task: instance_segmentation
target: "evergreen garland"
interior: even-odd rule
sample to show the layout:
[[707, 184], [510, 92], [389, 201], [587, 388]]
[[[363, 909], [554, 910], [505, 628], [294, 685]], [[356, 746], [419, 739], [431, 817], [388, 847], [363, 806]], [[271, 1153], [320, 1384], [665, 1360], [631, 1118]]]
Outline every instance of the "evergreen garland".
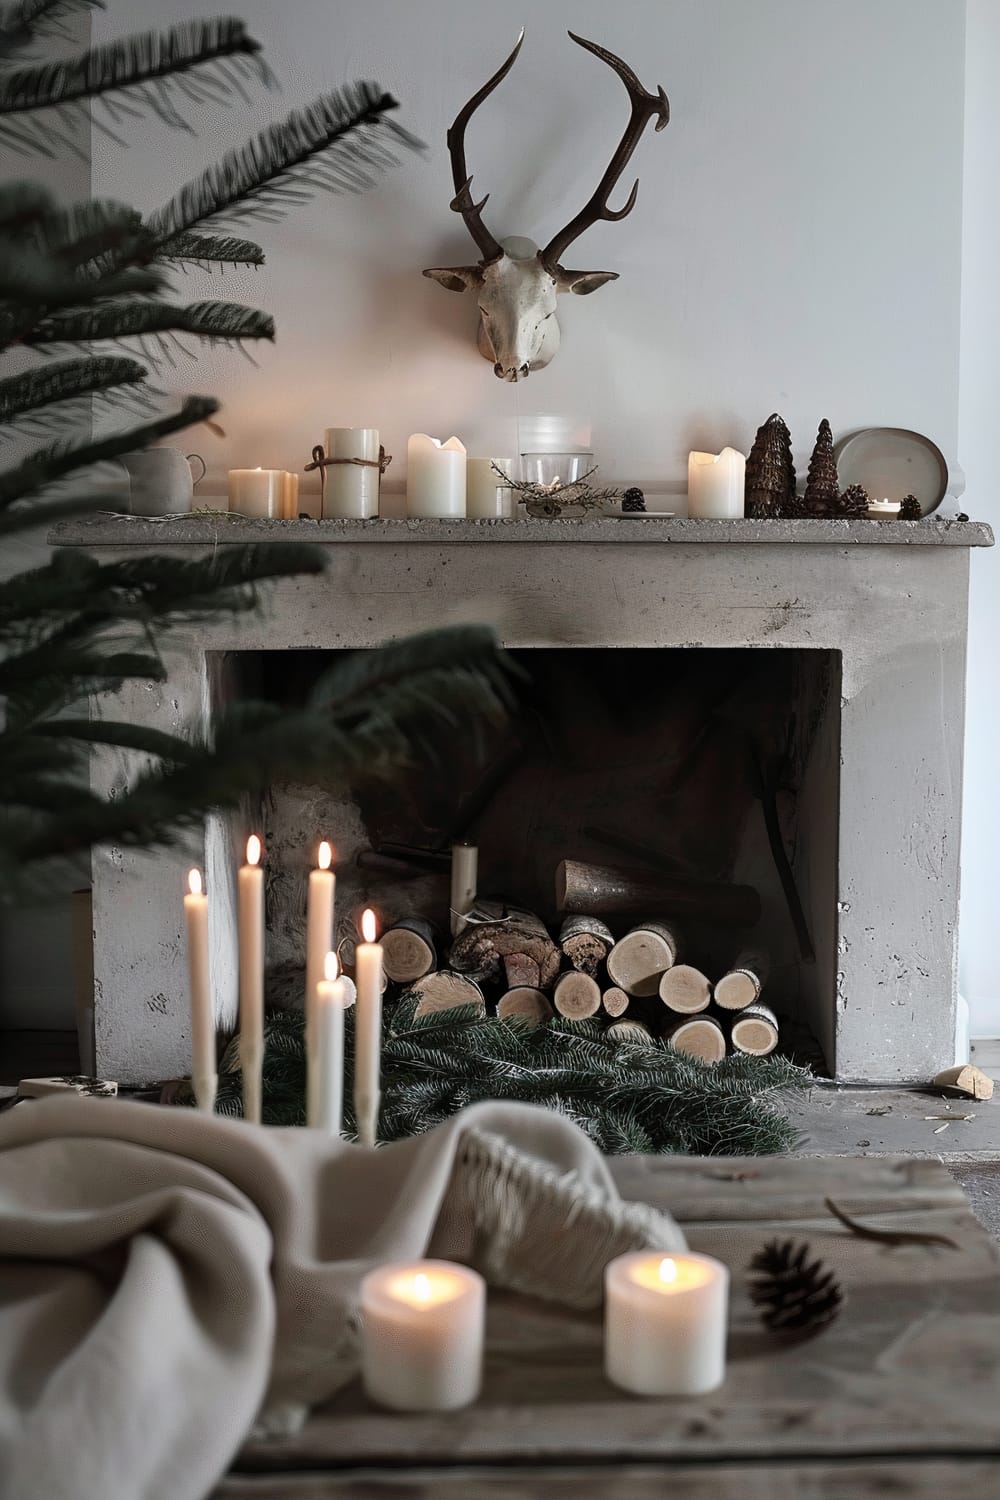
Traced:
[[[800, 1134], [780, 1110], [781, 1097], [808, 1087], [810, 1074], [785, 1058], [734, 1055], [711, 1067], [676, 1052], [658, 1038], [641, 1045], [614, 1043], [600, 1022], [555, 1019], [534, 1028], [519, 1018], [484, 1018], [471, 1006], [415, 1018], [416, 998], [406, 997], [387, 1007], [382, 1053], [382, 1101], [378, 1139], [391, 1141], [427, 1131], [469, 1105], [485, 1100], [519, 1101], [547, 1107], [576, 1122], [604, 1153], [777, 1154], [796, 1147]], [[270, 1011], [266, 1019], [263, 1076], [263, 1120], [268, 1125], [303, 1125], [305, 1120], [304, 1018], [300, 1012]], [[238, 1037], [232, 1038], [221, 1055], [217, 1112], [230, 1117], [242, 1116]], [[354, 1008], [345, 1017], [345, 1133], [353, 1138]], [[187, 1084], [176, 1091], [175, 1103], [194, 1103]]]

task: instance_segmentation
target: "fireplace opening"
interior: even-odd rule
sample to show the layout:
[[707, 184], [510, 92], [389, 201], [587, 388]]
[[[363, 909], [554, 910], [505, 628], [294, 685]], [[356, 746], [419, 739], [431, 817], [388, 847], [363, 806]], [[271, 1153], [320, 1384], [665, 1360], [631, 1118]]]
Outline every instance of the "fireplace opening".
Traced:
[[[828, 1075], [836, 1071], [838, 832], [840, 777], [841, 656], [837, 651], [801, 649], [535, 649], [511, 652], [521, 675], [519, 715], [501, 730], [444, 722], [393, 788], [372, 783], [348, 797], [340, 787], [277, 785], [252, 817], [260, 821], [268, 853], [270, 962], [279, 970], [301, 964], [305, 881], [317, 837], [330, 837], [337, 849], [339, 941], [351, 943], [358, 912], [371, 903], [386, 925], [418, 916], [448, 934], [450, 846], [466, 840], [479, 848], [478, 894], [536, 914], [557, 934], [563, 914], [557, 897], [562, 861], [622, 874], [636, 893], [631, 907], [595, 911], [618, 938], [643, 920], [664, 920], [680, 932], [684, 960], [715, 982], [748, 950], [765, 951], [770, 966], [762, 998], [780, 1020], [780, 1050]], [[240, 652], [226, 662], [227, 690], [292, 704], [302, 701], [331, 658], [328, 651]]]

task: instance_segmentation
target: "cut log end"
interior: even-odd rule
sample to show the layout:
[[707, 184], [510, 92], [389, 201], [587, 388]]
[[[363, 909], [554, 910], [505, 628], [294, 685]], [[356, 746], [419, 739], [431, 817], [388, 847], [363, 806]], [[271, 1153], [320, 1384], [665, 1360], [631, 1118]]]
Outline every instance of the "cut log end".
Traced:
[[505, 1019], [518, 1018], [535, 1026], [551, 1019], [553, 1015], [552, 1007], [546, 995], [537, 988], [527, 987], [518, 987], [510, 990], [500, 998], [497, 1009], [498, 1016]]
[[595, 979], [583, 972], [572, 971], [563, 974], [556, 983], [553, 999], [556, 1010], [565, 1018], [575, 1020], [585, 1019], [596, 1014], [601, 1004], [601, 991]]
[[614, 946], [608, 955], [607, 962], [608, 973], [615, 986], [634, 996], [654, 996], [658, 993], [661, 977], [676, 962], [678, 947], [677, 937], [670, 928], [660, 924], [647, 924], [631, 931]]
[[746, 951], [740, 954], [733, 966], [716, 984], [714, 998], [720, 1007], [727, 1010], [741, 1010], [759, 1000], [767, 975], [769, 965], [765, 953]]
[[670, 1010], [683, 1014], [694, 1014], [707, 1009], [711, 999], [712, 989], [709, 979], [699, 970], [687, 964], [675, 964], [662, 975], [659, 984], [659, 997]]
[[630, 998], [625, 991], [617, 987], [611, 987], [604, 992], [602, 999], [602, 1004], [605, 1011], [610, 1017], [622, 1017], [628, 1009]]
[[614, 937], [611, 931], [600, 919], [587, 915], [569, 916], [563, 923], [559, 939], [559, 946], [573, 968], [595, 977], [614, 943]]
[[757, 1003], [747, 1008], [733, 1020], [730, 1031], [730, 1039], [735, 1050], [754, 1056], [767, 1056], [777, 1048], [779, 1040], [779, 1029], [775, 1013], [764, 1005]]
[[616, 1022], [608, 1027], [606, 1033], [607, 1037], [617, 1045], [632, 1045], [647, 1046], [652, 1043], [652, 1035], [648, 1028], [638, 1021], [626, 1019]]
[[437, 959], [431, 931], [427, 923], [413, 921], [401, 924], [388, 930], [382, 935], [383, 963], [386, 976], [393, 982], [407, 984], [422, 978], [436, 969]]
[[691, 1019], [678, 1022], [669, 1033], [669, 1042], [673, 1050], [706, 1063], [717, 1063], [726, 1056], [726, 1040], [722, 1029], [712, 1017], [697, 1016]]
[[485, 1015], [485, 1003], [482, 991], [474, 981], [461, 974], [444, 971], [423, 976], [412, 992], [418, 999], [415, 1016], [420, 1017], [461, 1006], [473, 1005], [479, 1013]]

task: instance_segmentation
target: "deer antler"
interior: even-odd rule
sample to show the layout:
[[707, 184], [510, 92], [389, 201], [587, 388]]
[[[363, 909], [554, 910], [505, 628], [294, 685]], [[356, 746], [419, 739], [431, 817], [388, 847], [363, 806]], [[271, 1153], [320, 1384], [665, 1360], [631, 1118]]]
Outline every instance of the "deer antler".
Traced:
[[508, 74], [517, 57], [524, 39], [523, 27], [514, 48], [501, 67], [472, 97], [459, 112], [447, 134], [446, 141], [451, 158], [455, 195], [450, 204], [450, 208], [461, 215], [486, 264], [503, 256], [503, 248], [482, 222], [481, 211], [488, 200], [488, 193], [477, 204], [473, 200], [471, 190], [472, 178], [467, 169], [465, 150], [465, 133], [467, 125], [474, 112]]
[[615, 212], [608, 207], [608, 198], [625, 169], [647, 125], [652, 118], [657, 117], [656, 131], [662, 130], [669, 121], [669, 102], [661, 85], [655, 96], [646, 92], [636, 74], [624, 61], [601, 46], [570, 32], [571, 39], [612, 67], [623, 80], [632, 104], [630, 117], [620, 142], [595, 192], [581, 210], [540, 252], [539, 259], [550, 270], [559, 265], [566, 250], [586, 229], [599, 220], [618, 221], [627, 216], [635, 205], [638, 189], [637, 178], [624, 206]]

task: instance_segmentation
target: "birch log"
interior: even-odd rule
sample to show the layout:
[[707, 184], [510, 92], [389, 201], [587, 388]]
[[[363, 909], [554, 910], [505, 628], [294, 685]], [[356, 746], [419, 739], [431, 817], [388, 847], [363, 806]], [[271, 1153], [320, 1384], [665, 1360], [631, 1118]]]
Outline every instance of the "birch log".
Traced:
[[418, 918], [401, 921], [382, 935], [383, 963], [386, 976], [394, 982], [408, 984], [421, 978], [437, 969], [437, 956], [433, 931], [430, 924]]
[[683, 1014], [693, 1014], [705, 1010], [710, 1003], [712, 991], [711, 983], [699, 969], [686, 964], [675, 964], [661, 975], [659, 986], [660, 999], [672, 1011]]
[[726, 1042], [723, 1029], [714, 1018], [704, 1015], [699, 1015], [689, 1019], [679, 1019], [666, 1033], [671, 1047], [676, 1051], [707, 1063], [714, 1063], [722, 1060], [726, 1054]]
[[767, 1006], [758, 1002], [745, 1008], [733, 1019], [730, 1030], [730, 1037], [733, 1048], [740, 1052], [756, 1056], [767, 1056], [777, 1048], [779, 1039], [779, 1029], [775, 1013]]
[[679, 942], [673, 929], [662, 923], [648, 923], [632, 930], [611, 949], [607, 959], [608, 974], [614, 985], [632, 996], [653, 996], [658, 993], [661, 976], [677, 961]]
[[457, 973], [442, 971], [425, 976], [413, 986], [412, 993], [419, 997], [414, 1016], [419, 1017], [464, 1005], [472, 1005], [485, 1016], [485, 1004], [483, 994], [477, 983], [465, 976]]
[[602, 999], [602, 1004], [605, 1011], [609, 1016], [616, 1018], [623, 1016], [627, 1010], [630, 1002], [628, 994], [616, 985], [605, 990]]
[[653, 1041], [652, 1035], [648, 1028], [638, 1021], [627, 1019], [617, 1021], [607, 1028], [606, 1036], [618, 1045], [626, 1044], [647, 1046]]
[[595, 912], [643, 917], [652, 912], [663, 912], [673, 917], [710, 921], [717, 926], [752, 926], [760, 917], [760, 901], [756, 890], [747, 886], [694, 881], [564, 859], [557, 867], [555, 883], [556, 908], [561, 912], [586, 914]]
[[595, 979], [585, 972], [569, 971], [560, 976], [555, 986], [553, 999], [556, 1010], [566, 1018], [576, 1020], [588, 1018], [596, 1014], [601, 1004], [601, 991]]
[[536, 1026], [552, 1018], [553, 1014], [552, 1005], [544, 993], [536, 988], [522, 986], [507, 991], [498, 1002], [497, 1013], [500, 1018], [521, 1018]]
[[716, 1003], [723, 1009], [737, 1011], [758, 1001], [767, 978], [769, 969], [769, 960], [765, 953], [754, 950], [747, 950], [740, 953], [733, 967], [719, 979], [715, 987], [714, 996]]
[[574, 915], [566, 918], [560, 931], [559, 946], [573, 968], [594, 978], [614, 943], [614, 937], [610, 929], [599, 918], [589, 915]]

